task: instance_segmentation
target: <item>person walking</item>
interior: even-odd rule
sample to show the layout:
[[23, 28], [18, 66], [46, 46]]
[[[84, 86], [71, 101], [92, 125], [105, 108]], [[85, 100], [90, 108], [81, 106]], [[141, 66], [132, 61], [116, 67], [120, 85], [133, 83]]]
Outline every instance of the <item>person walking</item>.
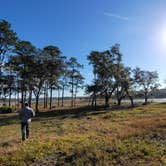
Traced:
[[19, 117], [21, 122], [21, 126], [22, 140], [25, 141], [23, 140], [28, 139], [29, 135], [29, 123], [31, 122], [31, 118], [35, 116], [35, 111], [34, 113], [33, 109], [28, 106], [28, 103], [25, 103], [23, 108], [19, 111]]

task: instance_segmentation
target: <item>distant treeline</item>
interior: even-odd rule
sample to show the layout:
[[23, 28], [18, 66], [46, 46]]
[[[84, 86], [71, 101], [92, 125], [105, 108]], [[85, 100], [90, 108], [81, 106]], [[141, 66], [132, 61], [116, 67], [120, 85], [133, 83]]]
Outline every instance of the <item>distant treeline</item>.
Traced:
[[158, 89], [153, 92], [153, 97], [156, 98], [166, 98], [166, 89]]
[[131, 102], [131, 106], [134, 106], [134, 98], [141, 94], [145, 101], [145, 105], [148, 101], [148, 98], [152, 96], [164, 97], [166, 91], [162, 90], [156, 90], [159, 86], [158, 82], [159, 80], [158, 73], [155, 71], [146, 71], [139, 68], [132, 69], [129, 67], [124, 65], [122, 59], [122, 54], [120, 51], [120, 45], [118, 44], [113, 45], [110, 49], [102, 51], [91, 51], [87, 57], [88, 61], [93, 67], [93, 71], [94, 77], [91, 85], [85, 85], [83, 76], [81, 72], [83, 65], [79, 63], [75, 57], [68, 58], [62, 54], [62, 52], [57, 46], [49, 45], [41, 49], [37, 48], [28, 41], [24, 41], [20, 40], [16, 33], [11, 29], [11, 25], [5, 20], [0, 20], [0, 82], [1, 86], [0, 91], [0, 98], [6, 103], [6, 98], [10, 107], [11, 105], [11, 100], [14, 95], [15, 103], [19, 108], [21, 102], [21, 107], [23, 107], [23, 102], [28, 101], [31, 106], [32, 99], [35, 98], [36, 111], [39, 111], [39, 99], [43, 97], [44, 108], [52, 109], [53, 92], [53, 91], [57, 91], [57, 98], [58, 102], [57, 106], [64, 106], [64, 98], [66, 90], [71, 93], [71, 107], [75, 107], [76, 103], [77, 95], [80, 89], [85, 89], [85, 93], [90, 97], [92, 106], [97, 107], [97, 97], [105, 99], [105, 106], [109, 106], [109, 99], [115, 97], [119, 106], [124, 98], [129, 98]]

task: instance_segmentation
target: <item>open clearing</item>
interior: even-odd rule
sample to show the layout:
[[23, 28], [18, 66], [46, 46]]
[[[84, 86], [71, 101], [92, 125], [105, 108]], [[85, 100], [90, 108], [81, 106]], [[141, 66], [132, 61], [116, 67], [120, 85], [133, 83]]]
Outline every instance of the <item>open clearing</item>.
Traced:
[[152, 104], [145, 106], [141, 106], [131, 109], [103, 110], [105, 109], [94, 111], [94, 110], [64, 111], [53, 111], [40, 113], [40, 116], [34, 118], [30, 126], [30, 139], [24, 142], [21, 142], [20, 124], [18, 118], [15, 114], [0, 114], [0, 165], [30, 165], [34, 166], [45, 165], [78, 165], [82, 166], [87, 165], [102, 165], [110, 166], [113, 165], [124, 165], [128, 166], [141, 165], [151, 166], [166, 165], [166, 103], [158, 103], [156, 104]]

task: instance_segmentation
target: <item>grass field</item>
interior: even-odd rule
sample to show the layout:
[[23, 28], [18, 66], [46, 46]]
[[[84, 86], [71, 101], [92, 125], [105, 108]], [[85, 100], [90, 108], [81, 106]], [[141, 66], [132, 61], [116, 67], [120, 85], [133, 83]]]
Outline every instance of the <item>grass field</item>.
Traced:
[[133, 108], [104, 110], [104, 109], [95, 111], [82, 108], [77, 111], [53, 111], [40, 113], [40, 116], [34, 118], [30, 126], [30, 139], [24, 142], [21, 142], [21, 137], [19, 120], [15, 114], [6, 114], [0, 115], [0, 165], [17, 165], [21, 166], [28, 165], [36, 166], [43, 165], [64, 165], [97, 166], [95, 165], [104, 166], [118, 165], [133, 166], [139, 165], [154, 166], [162, 166], [166, 165], [166, 103], [161, 103], [159, 104], [152, 104], [145, 106], [141, 106]]

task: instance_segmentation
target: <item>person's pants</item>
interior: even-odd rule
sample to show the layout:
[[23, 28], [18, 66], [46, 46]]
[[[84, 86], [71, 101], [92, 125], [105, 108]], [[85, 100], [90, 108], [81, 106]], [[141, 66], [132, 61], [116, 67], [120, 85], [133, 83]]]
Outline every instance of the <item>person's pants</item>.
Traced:
[[21, 128], [22, 138], [23, 141], [29, 137], [29, 126], [28, 122], [24, 122], [26, 123], [22, 122], [21, 124]]

